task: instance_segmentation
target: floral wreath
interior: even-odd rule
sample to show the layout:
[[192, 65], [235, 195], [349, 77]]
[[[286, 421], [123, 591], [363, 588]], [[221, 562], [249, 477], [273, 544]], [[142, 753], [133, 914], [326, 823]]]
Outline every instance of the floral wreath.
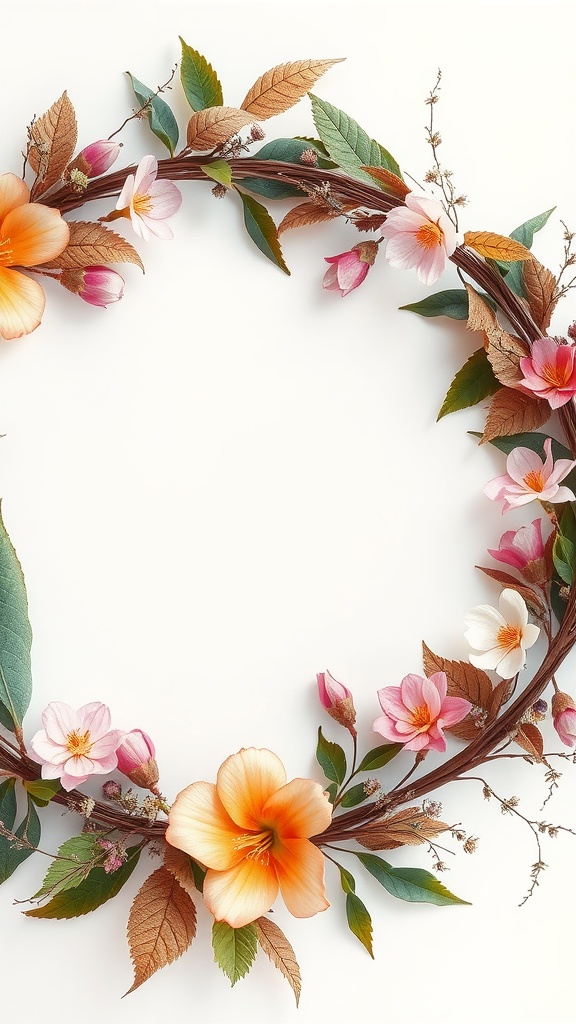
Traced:
[[[377, 691], [381, 711], [373, 726], [382, 743], [360, 754], [352, 691], [326, 671], [317, 674], [319, 703], [346, 734], [348, 750], [319, 731], [316, 756], [323, 780], [288, 779], [280, 758], [268, 749], [245, 748], [225, 759], [214, 782], [193, 781], [170, 802], [161, 791], [153, 741], [142, 729], [113, 730], [110, 710], [98, 701], [74, 708], [55, 700], [42, 712], [42, 729], [26, 741], [23, 722], [32, 697], [30, 628], [23, 572], [3, 523], [0, 531], [0, 883], [40, 847], [40, 808], [63, 806], [83, 819], [80, 831], [53, 854], [27, 917], [68, 919], [91, 912], [121, 892], [145, 850], [161, 859], [133, 899], [128, 921], [128, 940], [135, 973], [131, 991], [188, 949], [196, 933], [196, 903], [202, 900], [212, 919], [213, 958], [233, 984], [248, 972], [260, 947], [287, 979], [298, 1002], [302, 980], [289, 939], [268, 915], [279, 894], [293, 916], [310, 917], [328, 908], [324, 879], [326, 862], [339, 870], [349, 928], [372, 957], [372, 925], [352, 873], [340, 863], [341, 853], [353, 857], [392, 897], [442, 906], [462, 904], [429, 870], [395, 866], [379, 854], [404, 846], [428, 846], [436, 873], [444, 869], [437, 837], [450, 836], [471, 854], [479, 840], [441, 819], [441, 805], [429, 794], [498, 757], [518, 757], [543, 767], [550, 799], [560, 776], [550, 759], [575, 760], [576, 754], [546, 752], [539, 725], [549, 711], [542, 694], [551, 686], [551, 716], [559, 740], [570, 749], [576, 742], [576, 703], [558, 688], [555, 675], [574, 644], [576, 621], [576, 323], [561, 338], [546, 334], [556, 304], [573, 286], [573, 234], [564, 226], [563, 264], [555, 275], [531, 254], [533, 239], [554, 211], [531, 218], [506, 237], [485, 230], [459, 233], [458, 212], [467, 203], [438, 157], [441, 138], [433, 125], [441, 76], [427, 97], [432, 165], [421, 186], [345, 112], [309, 92], [334, 60], [304, 60], [276, 66], [258, 79], [238, 107], [225, 106], [218, 76], [204, 57], [182, 40], [180, 81], [191, 110], [184, 147], [178, 150], [179, 126], [164, 96], [174, 77], [154, 91], [130, 75], [138, 106], [107, 139], [89, 143], [78, 154], [75, 111], [66, 93], [28, 126], [22, 175], [0, 174], [0, 337], [18, 339], [40, 326], [46, 300], [41, 281], [50, 278], [89, 304], [105, 306], [123, 297], [124, 281], [108, 264], [143, 261], [127, 238], [106, 226], [116, 220], [144, 241], [170, 238], [182, 199], [177, 181], [212, 181], [212, 195], [240, 200], [247, 234], [267, 259], [287, 272], [278, 237], [285, 231], [343, 218], [364, 237], [346, 252], [330, 257], [322, 285], [343, 297], [360, 286], [381, 252], [392, 267], [416, 270], [422, 285], [434, 286], [449, 260], [456, 265], [463, 288], [439, 291], [403, 308], [425, 317], [448, 316], [480, 335], [479, 346], [451, 382], [438, 417], [490, 400], [481, 438], [506, 456], [505, 472], [484, 485], [484, 495], [506, 510], [538, 501], [543, 514], [515, 531], [506, 531], [489, 555], [507, 568], [480, 567], [502, 588], [498, 608], [480, 604], [467, 614], [468, 662], [446, 659], [423, 645], [423, 669]], [[163, 161], [146, 154], [136, 166], [110, 171], [122, 152], [118, 134], [133, 118], [143, 118], [170, 154]], [[288, 109], [308, 93], [318, 138], [279, 138], [252, 149], [265, 138], [260, 123]], [[571, 829], [521, 815], [514, 797], [502, 798], [482, 779], [484, 795], [523, 820], [534, 835], [537, 852], [526, 899], [533, 893], [543, 866], [541, 839]], [[95, 222], [67, 217], [97, 199], [112, 199], [110, 211]], [[461, 744], [432, 771], [420, 769], [429, 751], [447, 752], [446, 732]], [[547, 652], [526, 683], [527, 653], [542, 635]], [[296, 203], [277, 227], [266, 205], [279, 198]], [[94, 775], [107, 776], [99, 801], [82, 793], [81, 786]], [[396, 756], [408, 764], [400, 783], [389, 784], [385, 769]], [[565, 443], [539, 430], [553, 416]], [[19, 821], [17, 792], [25, 793], [26, 811]]]

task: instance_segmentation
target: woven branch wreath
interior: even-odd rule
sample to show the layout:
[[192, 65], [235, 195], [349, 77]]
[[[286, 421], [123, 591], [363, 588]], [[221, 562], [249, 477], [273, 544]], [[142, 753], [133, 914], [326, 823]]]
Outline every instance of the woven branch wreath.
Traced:
[[[424, 316], [449, 316], [480, 335], [478, 348], [454, 377], [440, 411], [440, 417], [490, 399], [482, 442], [490, 442], [507, 456], [505, 473], [485, 485], [484, 494], [507, 509], [538, 501], [544, 514], [517, 530], [505, 532], [489, 555], [507, 568], [483, 568], [502, 588], [498, 609], [481, 604], [467, 615], [470, 662], [453, 661], [423, 648], [424, 671], [378, 691], [381, 714], [373, 724], [383, 743], [360, 755], [352, 693], [326, 671], [317, 675], [320, 703], [347, 736], [348, 750], [318, 732], [317, 759], [325, 780], [288, 780], [280, 758], [267, 749], [244, 749], [225, 759], [214, 782], [189, 784], [171, 803], [161, 792], [153, 742], [142, 730], [112, 730], [110, 709], [98, 702], [75, 709], [55, 700], [43, 711], [41, 730], [26, 740], [23, 723], [32, 695], [30, 662], [31, 632], [22, 570], [3, 525], [0, 543], [0, 879], [4, 882], [26, 858], [41, 851], [38, 808], [61, 804], [83, 818], [79, 834], [65, 842], [51, 860], [27, 916], [70, 919], [96, 909], [123, 889], [144, 850], [161, 858], [132, 901], [127, 934], [134, 967], [133, 990], [188, 948], [196, 934], [196, 903], [202, 900], [213, 919], [212, 940], [215, 960], [233, 984], [248, 972], [260, 946], [300, 996], [300, 973], [291, 944], [268, 914], [279, 894], [293, 916], [310, 917], [328, 908], [324, 882], [326, 860], [339, 869], [349, 927], [372, 956], [372, 920], [340, 855], [352, 857], [394, 897], [444, 906], [462, 903], [428, 870], [396, 867], [379, 853], [422, 844], [432, 852], [436, 871], [443, 870], [436, 839], [445, 832], [473, 853], [477, 839], [440, 820], [441, 806], [428, 795], [497, 756], [518, 757], [543, 766], [551, 792], [559, 776], [549, 759], [574, 754], [546, 754], [538, 724], [548, 712], [541, 693], [552, 685], [551, 711], [557, 735], [568, 748], [576, 744], [576, 703], [556, 686], [555, 675], [573, 645], [576, 626], [576, 412], [576, 324], [561, 338], [546, 335], [557, 300], [571, 290], [572, 234], [564, 228], [564, 255], [559, 275], [547, 270], [531, 253], [534, 234], [547, 223], [551, 210], [529, 220], [506, 237], [487, 231], [468, 231], [459, 239], [458, 210], [466, 204], [438, 157], [440, 138], [433, 125], [440, 79], [427, 97], [432, 166], [421, 185], [408, 184], [395, 159], [345, 112], [310, 93], [317, 138], [280, 138], [251, 151], [265, 137], [259, 123], [292, 107], [335, 62], [304, 60], [276, 67], [259, 78], [238, 107], [224, 106], [219, 78], [204, 57], [182, 41], [180, 81], [192, 111], [180, 151], [178, 124], [164, 96], [175, 74], [155, 92], [131, 76], [138, 107], [109, 138], [88, 144], [77, 154], [76, 117], [67, 93], [28, 127], [22, 175], [0, 175], [0, 336], [14, 340], [39, 327], [44, 308], [43, 279], [50, 278], [90, 304], [105, 306], [123, 297], [124, 281], [109, 263], [143, 263], [132, 243], [107, 225], [114, 221], [143, 240], [171, 238], [181, 200], [178, 180], [211, 182], [213, 195], [241, 202], [248, 236], [271, 262], [287, 272], [278, 238], [282, 232], [343, 218], [362, 235], [349, 251], [329, 258], [323, 286], [344, 296], [362, 283], [381, 250], [392, 267], [415, 268], [422, 284], [433, 286], [449, 260], [457, 266], [463, 288], [437, 292], [406, 308]], [[120, 156], [117, 134], [134, 118], [143, 118], [171, 155], [161, 161], [147, 154], [137, 166], [110, 171]], [[541, 836], [571, 829], [520, 815], [514, 799], [501, 798], [485, 783], [483, 793], [526, 822], [539, 849], [528, 896], [542, 867]], [[427, 774], [422, 766], [429, 750], [446, 752], [446, 731], [459, 740], [456, 752]], [[94, 221], [68, 217], [96, 200], [111, 199], [110, 212]], [[540, 635], [546, 639], [547, 653], [531, 676], [524, 672], [529, 651]], [[296, 200], [278, 228], [262, 201]], [[79, 789], [93, 775], [109, 776], [97, 802]], [[403, 779], [388, 783], [385, 768], [397, 756], [407, 764]], [[565, 445], [539, 430], [555, 412]], [[17, 814], [17, 789], [24, 789], [28, 807], [22, 821]]]

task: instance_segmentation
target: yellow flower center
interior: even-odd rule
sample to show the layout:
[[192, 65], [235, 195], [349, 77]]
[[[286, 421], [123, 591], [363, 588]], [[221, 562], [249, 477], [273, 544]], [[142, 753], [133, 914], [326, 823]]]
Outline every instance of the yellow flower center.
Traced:
[[412, 710], [411, 714], [412, 718], [412, 724], [417, 728], [422, 728], [431, 724], [430, 717], [430, 712], [427, 706], [423, 705], [424, 706], [418, 706]]
[[134, 212], [139, 216], [146, 215], [152, 207], [152, 202], [151, 197], [147, 194], [133, 196], [132, 204]]
[[547, 364], [543, 367], [542, 374], [543, 378], [551, 385], [557, 387], [561, 387], [566, 384], [570, 376], [570, 369], [568, 364], [563, 369], [555, 365]]
[[523, 481], [526, 487], [536, 492], [543, 492], [545, 484], [543, 477], [543, 474], [541, 470], [530, 470], [523, 479]]
[[245, 833], [238, 836], [235, 841], [234, 846], [236, 850], [246, 850], [245, 857], [256, 859], [262, 864], [266, 866], [269, 862], [269, 851], [273, 844], [274, 840], [274, 835], [271, 829], [266, 829], [258, 833]]
[[0, 239], [0, 266], [11, 266], [13, 263], [13, 250], [11, 247], [11, 238], [6, 238], [4, 239]]
[[430, 222], [426, 222], [416, 231], [416, 237], [418, 242], [424, 249], [429, 250], [443, 243], [443, 233], [438, 224]]
[[517, 626], [507, 624], [500, 628], [497, 634], [496, 639], [498, 646], [509, 651], [521, 646], [522, 635], [522, 628]]
[[66, 743], [68, 750], [72, 756], [87, 756], [92, 748], [93, 744], [90, 740], [90, 734], [89, 730], [82, 734], [75, 730], [67, 735], [66, 739]]

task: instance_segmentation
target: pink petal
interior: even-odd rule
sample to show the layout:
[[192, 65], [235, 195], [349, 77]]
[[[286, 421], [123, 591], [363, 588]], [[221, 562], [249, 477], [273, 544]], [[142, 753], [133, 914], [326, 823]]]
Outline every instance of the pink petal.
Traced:
[[[424, 687], [427, 681], [422, 677], [416, 674], [410, 673], [402, 679], [401, 686], [401, 697], [406, 707], [411, 711], [427, 703], [424, 694]], [[406, 714], [401, 717], [407, 718]]]
[[66, 746], [68, 736], [71, 732], [82, 729], [82, 722], [78, 712], [65, 703], [55, 701], [49, 704], [42, 714], [42, 721], [48, 737], [54, 742]]
[[109, 708], [105, 705], [99, 702], [92, 702], [81, 707], [78, 712], [78, 716], [80, 720], [80, 731], [83, 732], [87, 729], [90, 733], [90, 738], [93, 742], [103, 736], [109, 731], [111, 723], [111, 714]]
[[136, 171], [135, 178], [135, 186], [134, 191], [136, 195], [142, 195], [149, 194], [149, 188], [155, 180], [157, 175], [158, 164], [156, 158], [152, 155], [146, 155], [140, 162]]
[[116, 206], [116, 210], [123, 210], [130, 206], [135, 192], [134, 183], [135, 179], [133, 173], [127, 176], [117, 201]]
[[153, 199], [153, 203], [146, 216], [153, 220], [164, 219], [172, 215], [180, 208], [182, 201], [182, 196], [180, 191], [176, 185], [171, 181], [167, 180], [157, 180], [152, 183], [146, 193]]
[[530, 449], [523, 447], [518, 447], [508, 454], [506, 465], [507, 471], [514, 482], [522, 486], [525, 491], [526, 487], [524, 482], [525, 478], [529, 473], [534, 472], [541, 473], [543, 468], [542, 459], [534, 452]]
[[472, 708], [472, 703], [464, 698], [446, 696], [442, 704], [440, 720], [437, 724], [439, 727], [444, 728], [454, 725], [463, 720]]

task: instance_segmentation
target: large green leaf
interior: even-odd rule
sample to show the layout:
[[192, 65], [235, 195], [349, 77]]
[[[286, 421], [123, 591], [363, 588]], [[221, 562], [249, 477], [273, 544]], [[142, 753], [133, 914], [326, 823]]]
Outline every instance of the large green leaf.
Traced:
[[323, 735], [321, 727], [318, 728], [318, 740], [316, 753], [316, 757], [326, 777], [339, 785], [341, 785], [346, 775], [346, 757], [343, 749], [339, 744], [327, 740]]
[[242, 193], [237, 187], [236, 190], [242, 199], [244, 214], [244, 222], [249, 235], [263, 254], [289, 276], [290, 272], [284, 261], [280, 244], [277, 237], [275, 225], [267, 210], [252, 197]]
[[127, 861], [116, 871], [108, 874], [102, 867], [93, 868], [78, 886], [58, 893], [45, 905], [26, 912], [26, 916], [53, 919], [67, 919], [84, 915], [96, 909], [115, 896], [121, 889], [129, 878], [137, 864], [141, 852], [139, 846], [134, 846], [128, 852]]
[[354, 177], [373, 185], [373, 178], [360, 168], [365, 166], [386, 168], [401, 178], [401, 173], [398, 163], [379, 143], [369, 137], [356, 121], [343, 111], [314, 95], [309, 93], [312, 104], [312, 114], [318, 133], [330, 156], [342, 169]]
[[356, 855], [364, 866], [390, 894], [400, 899], [411, 902], [423, 902], [440, 906], [464, 904], [470, 905], [447, 890], [438, 879], [429, 872], [422, 869], [404, 868], [394, 867], [380, 857], [370, 854], [357, 853]]
[[448, 289], [427, 296], [422, 300], [399, 307], [403, 310], [411, 311], [425, 317], [445, 316], [458, 320], [468, 320], [468, 295], [464, 289]]
[[184, 92], [187, 100], [193, 110], [198, 111], [211, 107], [223, 105], [223, 96], [222, 87], [216, 73], [205, 57], [188, 45], [179, 36], [182, 48], [180, 75]]
[[357, 771], [374, 771], [383, 767], [391, 761], [403, 748], [402, 744], [389, 743], [380, 745], [367, 753], [362, 760], [360, 765]]
[[438, 421], [447, 414], [473, 406], [494, 393], [502, 386], [493, 373], [493, 370], [485, 350], [482, 346], [467, 361], [454, 377], [438, 415]]
[[214, 922], [212, 933], [212, 943], [215, 961], [230, 980], [232, 986], [249, 972], [257, 952], [257, 930], [254, 924], [250, 924], [236, 930], [226, 923], [222, 922]]
[[[307, 141], [294, 138], [281, 138], [267, 143], [257, 152], [253, 154], [254, 159], [277, 161], [299, 164], [303, 152], [316, 148]], [[250, 191], [268, 198], [275, 199], [302, 197], [303, 190], [294, 185], [280, 181], [272, 181], [256, 177], [247, 177], [242, 179], [241, 185]]]
[[24, 577], [20, 564], [5, 528], [0, 511], [0, 722], [8, 728], [20, 730], [24, 716], [30, 703], [32, 686], [30, 651], [32, 639], [32, 633], [28, 617], [27, 598]]
[[175, 118], [169, 106], [163, 99], [137, 79], [131, 73], [127, 72], [130, 78], [137, 99], [141, 106], [150, 101], [146, 109], [146, 113], [152, 132], [167, 148], [172, 157], [179, 138], [179, 129]]
[[[18, 827], [14, 829], [17, 809], [14, 779], [9, 779], [0, 786], [0, 820], [6, 829], [12, 832], [19, 838], [24, 838], [34, 847], [38, 847], [40, 841], [41, 829], [39, 818], [32, 801], [28, 799], [26, 814]], [[19, 848], [13, 839], [0, 835], [0, 884], [10, 877], [17, 867], [33, 853], [34, 849], [24, 846]]]
[[[545, 225], [556, 207], [554, 207], [516, 227], [509, 236], [531, 250], [535, 233]], [[523, 261], [509, 263], [502, 261], [494, 261], [500, 271], [506, 280], [506, 284], [518, 295], [524, 297], [523, 276]]]
[[56, 858], [48, 867], [42, 886], [35, 895], [33, 899], [38, 899], [47, 895], [54, 896], [61, 892], [77, 887], [88, 877], [96, 859], [104, 860], [105, 852], [98, 844], [103, 832], [96, 833], [84, 833], [66, 840], [60, 847]]
[[553, 562], [557, 573], [561, 580], [569, 586], [571, 586], [574, 580], [576, 564], [576, 549], [571, 540], [559, 533], [555, 537], [553, 548]]

